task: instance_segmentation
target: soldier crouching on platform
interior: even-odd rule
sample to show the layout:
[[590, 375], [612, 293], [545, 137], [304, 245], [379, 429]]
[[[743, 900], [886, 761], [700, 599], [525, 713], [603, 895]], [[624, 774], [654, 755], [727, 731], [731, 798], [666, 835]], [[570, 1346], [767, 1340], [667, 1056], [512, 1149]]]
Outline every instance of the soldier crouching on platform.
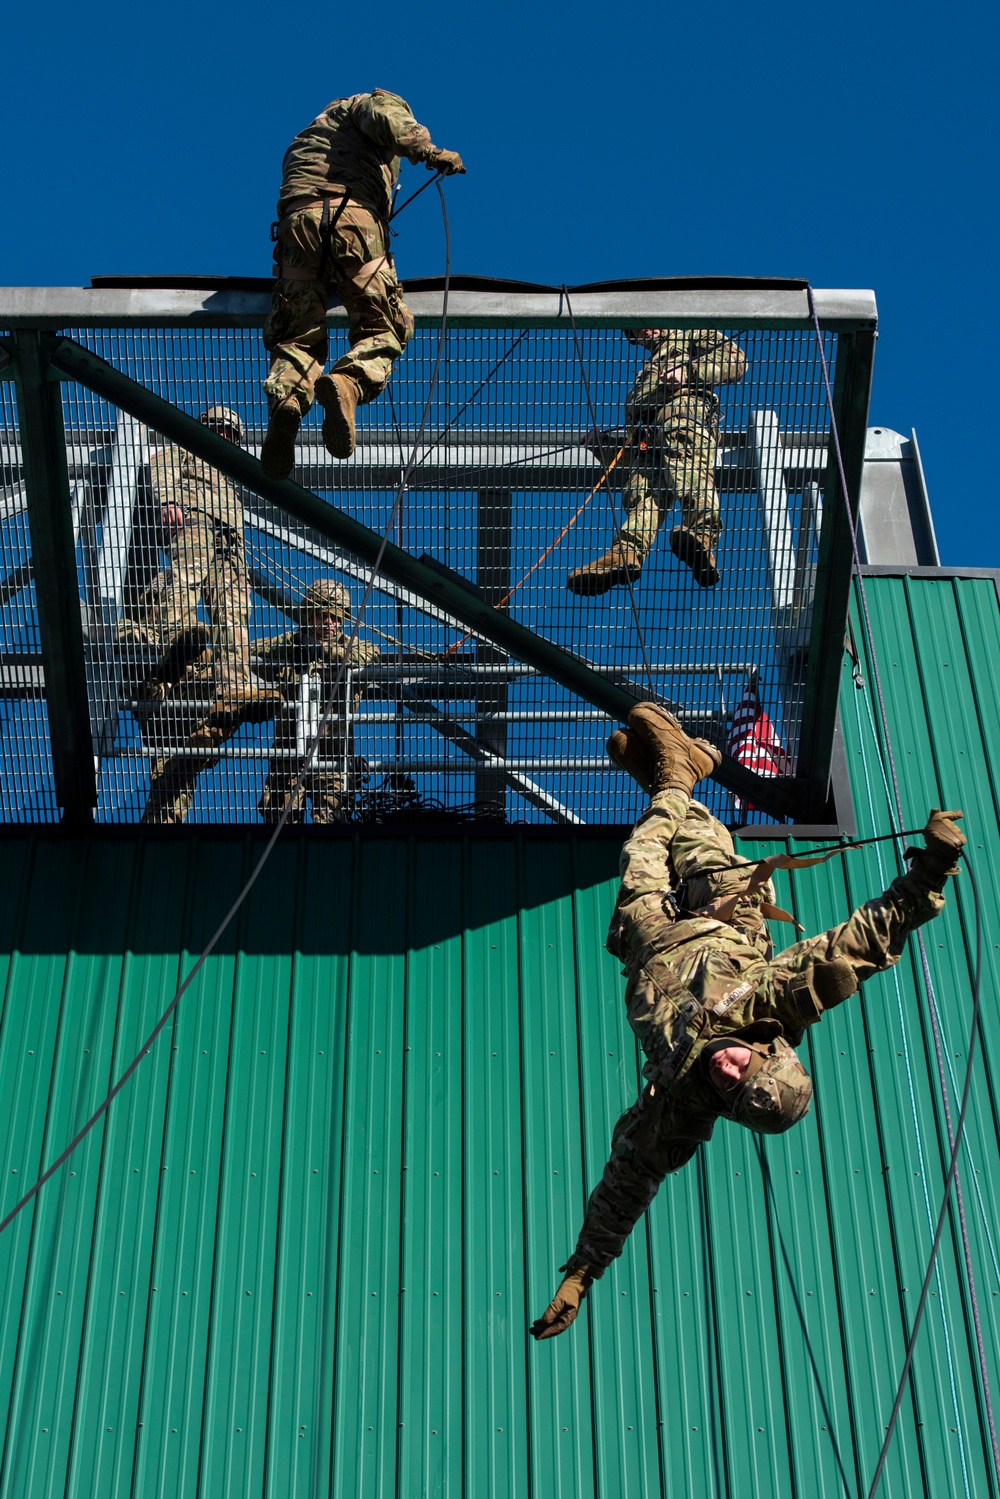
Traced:
[[961, 813], [933, 810], [924, 832], [926, 848], [906, 850], [909, 870], [845, 922], [774, 955], [764, 916], [786, 916], [771, 905], [769, 882], [748, 895], [747, 865], [736, 858], [730, 834], [691, 794], [696, 783], [715, 769], [722, 757], [707, 741], [689, 738], [666, 710], [647, 702], [630, 713], [630, 731], [612, 734], [607, 751], [652, 797], [622, 852], [620, 888], [606, 946], [625, 964], [627, 1017], [646, 1055], [646, 1087], [614, 1129], [610, 1159], [588, 1203], [586, 1218], [555, 1298], [530, 1330], [535, 1339], [553, 1337], [570, 1327], [594, 1279], [601, 1277], [656, 1194], [663, 1177], [688, 1163], [720, 1117], [762, 1134], [780, 1134], [801, 1120], [811, 1105], [812, 1083], [793, 1048], [826, 1011], [856, 992], [859, 984], [899, 960], [907, 934], [941, 912], [945, 880], [957, 872], [957, 856], [966, 839], [955, 824]]
[[[712, 587], [720, 581], [715, 550], [722, 528], [714, 474], [719, 434], [719, 402], [714, 387], [742, 380], [748, 364], [743, 350], [714, 329], [668, 330], [647, 328], [625, 332], [627, 340], [649, 351], [651, 356], [640, 371], [626, 398], [626, 474], [622, 498], [628, 516], [607, 553], [569, 573], [566, 588], [579, 595], [597, 595], [638, 578], [668, 509], [676, 501], [680, 510], [680, 524], [670, 532], [670, 548], [702, 587]], [[610, 437], [601, 442], [600, 434], [592, 433], [585, 439], [599, 458]]]
[[[414, 323], [397, 280], [388, 241], [392, 197], [402, 157], [447, 175], [466, 171], [458, 154], [435, 147], [402, 98], [380, 88], [334, 101], [291, 144], [285, 155], [275, 230], [275, 285], [263, 339], [272, 361], [264, 386], [269, 406], [269, 424], [259, 458], [266, 477], [280, 479], [291, 473], [300, 421], [316, 397], [324, 408], [323, 441], [332, 456], [344, 460], [355, 451], [355, 406], [374, 400], [386, 386], [394, 363], [413, 334]], [[338, 360], [330, 374], [323, 373], [328, 351], [326, 312], [332, 296], [341, 300], [348, 315], [350, 351]]]
[[[306, 804], [310, 803], [314, 825], [347, 821], [350, 799], [349, 769], [352, 756], [350, 721], [365, 690], [349, 680], [348, 667], [357, 669], [380, 658], [377, 645], [354, 640], [348, 655], [344, 622], [350, 618], [350, 597], [346, 588], [329, 578], [318, 578], [306, 590], [300, 603], [300, 628], [258, 645], [255, 664], [260, 676], [278, 686], [284, 703], [275, 720], [274, 752], [258, 807], [265, 823], [277, 823], [289, 798], [293, 798], [287, 824], [303, 823]], [[310, 704], [317, 724], [335, 693], [335, 702], [330, 717], [320, 731], [314, 759], [296, 788], [304, 763], [303, 747], [315, 734], [304, 711]]]

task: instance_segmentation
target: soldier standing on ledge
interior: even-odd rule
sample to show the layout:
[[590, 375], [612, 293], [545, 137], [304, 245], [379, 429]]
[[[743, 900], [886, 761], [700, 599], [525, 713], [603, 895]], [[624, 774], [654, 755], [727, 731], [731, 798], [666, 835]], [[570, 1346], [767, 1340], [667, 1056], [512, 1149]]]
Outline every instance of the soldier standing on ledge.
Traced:
[[[627, 474], [622, 495], [627, 517], [609, 551], [570, 573], [565, 586], [578, 595], [598, 595], [638, 577], [669, 507], [676, 501], [680, 509], [680, 524], [670, 532], [670, 547], [701, 587], [712, 587], [720, 581], [715, 550], [722, 529], [714, 473], [719, 433], [719, 402], [714, 387], [742, 380], [748, 364], [743, 350], [714, 329], [668, 330], [650, 328], [626, 331], [625, 338], [651, 352], [626, 398]], [[600, 434], [591, 433], [586, 440], [600, 459], [601, 452]]]
[[625, 964], [627, 1017], [646, 1055], [643, 1093], [614, 1129], [610, 1159], [589, 1201], [585, 1220], [556, 1296], [530, 1330], [536, 1339], [553, 1337], [570, 1327], [594, 1279], [601, 1278], [652, 1201], [665, 1175], [683, 1167], [710, 1136], [719, 1116], [761, 1134], [780, 1134], [798, 1122], [810, 1107], [813, 1084], [793, 1048], [825, 1011], [857, 992], [859, 984], [898, 961], [907, 935], [943, 909], [943, 888], [965, 840], [955, 823], [962, 813], [933, 810], [924, 832], [926, 847], [906, 850], [909, 870], [840, 925], [774, 955], [765, 917], [791, 919], [774, 907], [770, 881], [754, 878], [735, 855], [730, 834], [691, 794], [696, 783], [715, 769], [722, 757], [707, 741], [689, 738], [666, 710], [648, 702], [632, 709], [629, 732], [615, 731], [607, 752], [652, 798], [622, 851], [620, 888], [606, 946]]
[[[243, 507], [235, 485], [207, 462], [173, 444], [153, 454], [150, 463], [152, 490], [169, 543], [169, 565], [158, 574], [137, 604], [134, 616], [123, 623], [123, 639], [145, 637], [167, 657], [185, 637], [193, 641], [192, 654], [196, 656], [209, 641], [213, 651], [216, 713], [226, 716], [279, 704], [279, 696], [254, 684], [250, 670], [250, 594], [245, 555]], [[244, 441], [244, 426], [235, 411], [214, 404], [198, 416], [202, 424], [239, 447]], [[202, 601], [210, 621], [210, 631], [198, 623], [198, 604]]]
[[[285, 155], [275, 230], [275, 285], [263, 339], [272, 359], [265, 385], [270, 419], [259, 459], [267, 478], [286, 478], [291, 472], [300, 421], [316, 397], [324, 408], [323, 441], [334, 458], [347, 459], [355, 448], [355, 408], [378, 397], [413, 331], [413, 318], [403, 300], [388, 243], [388, 221], [401, 157], [447, 175], [466, 171], [458, 153], [436, 148], [403, 99], [382, 89], [334, 100], [292, 143]], [[328, 349], [325, 312], [333, 296], [342, 302], [348, 314], [350, 350], [324, 375]]]

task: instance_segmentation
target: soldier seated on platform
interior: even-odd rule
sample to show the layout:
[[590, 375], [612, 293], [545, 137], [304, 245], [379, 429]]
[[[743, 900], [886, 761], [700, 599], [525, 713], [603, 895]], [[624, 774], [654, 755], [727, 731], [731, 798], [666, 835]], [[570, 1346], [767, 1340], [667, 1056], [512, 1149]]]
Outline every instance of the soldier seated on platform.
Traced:
[[696, 783], [719, 765], [721, 754], [704, 740], [689, 738], [666, 710], [648, 702], [632, 709], [628, 732], [615, 731], [607, 752], [652, 798], [622, 851], [620, 888], [606, 946], [625, 963], [627, 1016], [646, 1056], [644, 1090], [614, 1129], [609, 1162], [589, 1201], [585, 1221], [553, 1301], [529, 1330], [536, 1339], [553, 1337], [570, 1327], [591, 1285], [621, 1253], [627, 1236], [652, 1201], [664, 1177], [689, 1162], [721, 1118], [762, 1134], [780, 1134], [803, 1118], [811, 1104], [812, 1083], [795, 1051], [807, 1028], [901, 956], [906, 935], [942, 911], [944, 883], [957, 872], [957, 856], [966, 839], [955, 824], [961, 813], [933, 810], [924, 832], [926, 847], [906, 850], [909, 870], [839, 925], [774, 954], [765, 918], [791, 919], [774, 907], [770, 882], [759, 882], [735, 855], [731, 835], [691, 794]]
[[[350, 672], [379, 659], [379, 647], [355, 639], [348, 654], [344, 623], [350, 618], [351, 602], [347, 589], [329, 577], [320, 577], [307, 587], [300, 606], [300, 627], [256, 646], [254, 667], [261, 678], [277, 687], [283, 703], [276, 716], [273, 755], [258, 807], [265, 823], [277, 823], [289, 798], [293, 800], [287, 823], [303, 823], [307, 803], [311, 804], [313, 824], [328, 824], [348, 820], [351, 794], [349, 768], [353, 758], [350, 722], [365, 690], [353, 680]], [[333, 711], [320, 731], [315, 756], [298, 785], [306, 744], [312, 741], [332, 696], [335, 700]]]

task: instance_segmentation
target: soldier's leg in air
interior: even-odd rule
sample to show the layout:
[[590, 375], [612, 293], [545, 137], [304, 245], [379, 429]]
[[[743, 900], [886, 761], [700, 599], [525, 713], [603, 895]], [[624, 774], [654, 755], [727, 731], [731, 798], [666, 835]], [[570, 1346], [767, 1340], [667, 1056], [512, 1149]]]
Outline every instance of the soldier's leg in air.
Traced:
[[599, 595], [638, 578], [664, 516], [651, 453], [647, 450], [633, 450], [623, 490], [623, 502], [626, 512], [626, 519], [608, 550], [596, 559], [570, 572], [565, 583], [569, 591], [581, 596]]
[[670, 544], [674, 553], [691, 571], [697, 584], [710, 588], [720, 581], [715, 552], [721, 530], [720, 508], [714, 477], [714, 469], [717, 450], [717, 434], [712, 422], [712, 410], [707, 406], [701, 421], [697, 412], [675, 414], [663, 423], [660, 434], [664, 478], [680, 507], [681, 520], [671, 533]]
[[349, 351], [337, 360], [331, 372], [317, 381], [315, 394], [324, 407], [323, 440], [329, 451], [338, 458], [349, 457], [355, 446], [355, 408], [378, 398], [388, 382], [394, 361], [399, 357], [413, 333], [413, 318], [403, 298], [388, 249], [384, 225], [368, 211], [353, 203], [340, 215], [332, 234], [335, 286], [349, 317]]
[[269, 419], [260, 459], [266, 477], [285, 478], [292, 472], [295, 445], [301, 420], [312, 404], [316, 380], [322, 374], [328, 353], [326, 315], [331, 291], [321, 272], [323, 259], [322, 230], [323, 209], [316, 206], [287, 215], [278, 223], [277, 269], [295, 272], [294, 277], [279, 277], [272, 292], [272, 306], [264, 327], [263, 341], [272, 358], [264, 389], [268, 403]]

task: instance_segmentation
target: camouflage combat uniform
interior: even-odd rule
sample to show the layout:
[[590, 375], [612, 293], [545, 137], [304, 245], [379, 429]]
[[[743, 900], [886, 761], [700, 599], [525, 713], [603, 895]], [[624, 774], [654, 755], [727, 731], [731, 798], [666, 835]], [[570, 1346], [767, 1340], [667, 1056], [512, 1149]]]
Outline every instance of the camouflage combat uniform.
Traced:
[[[338, 669], [345, 658], [346, 635], [332, 641], [320, 640], [303, 627], [258, 646], [255, 651], [255, 669], [259, 677], [278, 686], [285, 701], [275, 720], [274, 751], [258, 808], [265, 823], [275, 823], [279, 819], [302, 767], [296, 753], [297, 708], [305, 676], [317, 687], [321, 713], [326, 708], [337, 682]], [[337, 687], [336, 707], [321, 733], [314, 763], [297, 791], [288, 823], [303, 823], [306, 803], [311, 803], [313, 823], [326, 824], [347, 820], [350, 788], [347, 770], [352, 749], [348, 723], [348, 682], [346, 671]], [[350, 666], [357, 668], [376, 661], [381, 653], [375, 645], [355, 640], [350, 651]], [[364, 690], [352, 681], [350, 685], [350, 713], [355, 712]]]
[[[676, 500], [680, 508], [682, 525], [700, 535], [713, 551], [722, 529], [714, 473], [719, 433], [719, 402], [713, 388], [737, 381], [745, 374], [747, 363], [745, 353], [716, 330], [665, 330], [626, 398], [625, 421], [631, 440], [626, 452], [628, 466], [622, 498], [628, 516], [619, 533], [619, 541], [632, 547], [642, 562], [648, 556], [667, 511]], [[688, 368], [687, 384], [672, 392], [663, 385], [662, 375], [679, 365]]]
[[726, 1100], [710, 1083], [703, 1051], [714, 1040], [730, 1038], [734, 1044], [772, 1041], [781, 1036], [793, 1048], [825, 1008], [809, 990], [792, 991], [787, 980], [805, 973], [815, 960], [847, 959], [860, 983], [898, 961], [907, 934], [940, 912], [945, 900], [914, 867], [839, 925], [771, 956], [771, 943], [758, 906], [741, 906], [731, 924], [695, 915], [676, 918], [678, 893], [686, 913], [744, 885], [748, 871], [728, 867], [737, 862], [729, 832], [701, 805], [682, 792], [657, 793], [622, 850], [622, 879], [607, 945], [625, 964], [627, 1017], [646, 1055], [644, 1091], [614, 1129], [611, 1156], [589, 1202], [585, 1222], [566, 1270], [585, 1266], [598, 1278], [621, 1251], [629, 1232], [653, 1199], [664, 1176], [684, 1166], [711, 1135], [716, 1119], [727, 1114]]
[[188, 666], [177, 683], [167, 683], [159, 693], [151, 693], [136, 704], [135, 714], [144, 742], [152, 752], [149, 793], [141, 821], [147, 825], [182, 825], [193, 805], [198, 777], [218, 763], [220, 747], [240, 725], [236, 718], [223, 723], [205, 715], [213, 694], [214, 666], [209, 650]]
[[388, 219], [401, 156], [416, 164], [436, 154], [427, 130], [415, 120], [405, 101], [393, 93], [378, 89], [335, 101], [292, 141], [284, 159], [276, 232], [275, 273], [277, 279], [263, 340], [273, 359], [264, 387], [271, 403], [294, 395], [303, 414], [311, 407], [315, 382], [324, 369], [328, 350], [326, 314], [331, 298], [339, 298], [348, 314], [350, 350], [332, 368], [358, 382], [360, 403], [372, 401], [385, 388], [394, 362], [412, 335], [414, 323], [403, 297], [388, 246]]
[[153, 455], [150, 466], [154, 496], [160, 507], [176, 506], [183, 511], [184, 525], [173, 533], [169, 545], [169, 566], [158, 574], [139, 602], [136, 623], [153, 643], [165, 652], [182, 632], [198, 624], [198, 600], [203, 600], [210, 621], [215, 653], [216, 683], [220, 688], [246, 683], [249, 677], [249, 631], [250, 595], [244, 548], [242, 506], [234, 485], [205, 461], [173, 445]]

